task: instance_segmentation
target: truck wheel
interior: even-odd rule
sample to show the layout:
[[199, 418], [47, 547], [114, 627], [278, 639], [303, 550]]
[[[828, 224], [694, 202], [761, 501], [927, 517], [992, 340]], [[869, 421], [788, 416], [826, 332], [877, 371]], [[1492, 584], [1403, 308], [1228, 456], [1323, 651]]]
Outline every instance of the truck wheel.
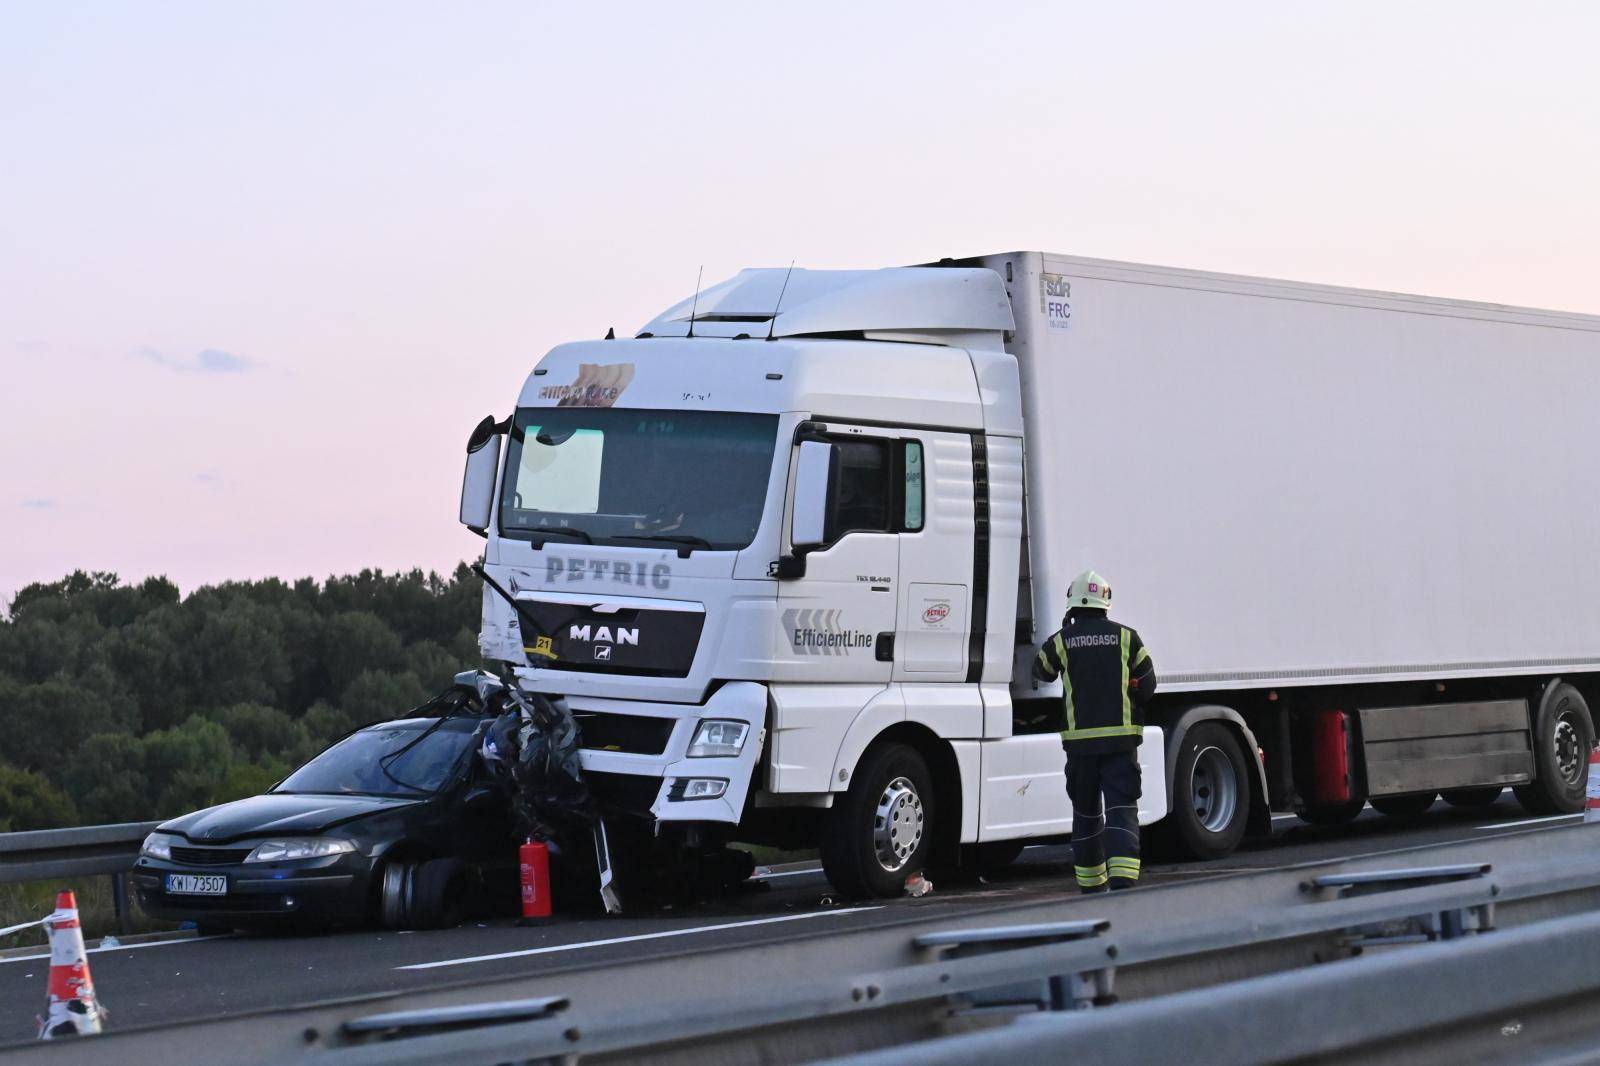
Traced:
[[1535, 778], [1530, 784], [1514, 786], [1515, 794], [1525, 809], [1534, 814], [1574, 813], [1585, 809], [1589, 754], [1594, 745], [1593, 724], [1584, 698], [1570, 684], [1560, 684], [1545, 697], [1537, 715], [1534, 734]]
[[1228, 728], [1214, 721], [1196, 724], [1184, 736], [1177, 760], [1172, 791], [1172, 810], [1169, 816], [1179, 849], [1190, 858], [1205, 860], [1219, 858], [1232, 852], [1242, 839], [1247, 825], [1250, 800], [1248, 765], [1236, 737]]
[[1369, 800], [1375, 810], [1391, 818], [1406, 819], [1418, 817], [1432, 807], [1437, 797], [1437, 793], [1421, 793], [1393, 796], [1374, 797]]
[[1483, 786], [1481, 787], [1447, 790], [1441, 793], [1442, 798], [1450, 805], [1458, 808], [1473, 809], [1486, 807], [1496, 803], [1503, 791], [1503, 786]]
[[902, 894], [906, 877], [923, 869], [933, 845], [934, 799], [929, 771], [921, 754], [907, 744], [889, 743], [870, 751], [862, 761], [847, 792], [830, 808], [823, 830], [820, 852], [823, 869], [835, 889], [849, 897], [892, 897]]

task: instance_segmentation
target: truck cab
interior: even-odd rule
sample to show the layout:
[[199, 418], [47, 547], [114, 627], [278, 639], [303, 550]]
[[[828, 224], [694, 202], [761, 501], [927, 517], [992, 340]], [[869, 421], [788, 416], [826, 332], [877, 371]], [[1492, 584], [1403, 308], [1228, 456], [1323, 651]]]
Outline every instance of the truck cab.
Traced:
[[[1057, 723], [1027, 673], [1035, 637], [1024, 559], [1023, 422], [1017, 361], [1004, 347], [1015, 322], [1003, 278], [990, 268], [913, 267], [873, 271], [749, 270], [661, 314], [631, 338], [561, 344], [536, 364], [509, 416], [485, 421], [469, 446], [461, 520], [487, 539], [481, 649], [486, 658], [510, 663], [526, 689], [565, 695], [582, 727], [584, 773], [607, 804], [649, 822], [655, 834], [697, 849], [733, 838], [821, 848], [829, 879], [852, 895], [890, 895], [934, 857], [1015, 852], [1022, 842], [1070, 831]], [[1149, 822], [1167, 813], [1159, 730], [1152, 730], [1141, 818]]]

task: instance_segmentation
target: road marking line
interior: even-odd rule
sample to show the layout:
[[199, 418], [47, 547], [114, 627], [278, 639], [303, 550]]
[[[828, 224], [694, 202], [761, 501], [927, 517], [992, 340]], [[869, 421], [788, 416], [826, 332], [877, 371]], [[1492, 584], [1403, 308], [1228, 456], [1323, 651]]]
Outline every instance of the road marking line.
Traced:
[[396, 970], [420, 970], [552, 953], [556, 953], [680, 936], [784, 922], [877, 910], [882, 909], [881, 905], [840, 909], [779, 916], [699, 927], [671, 930], [569, 944], [563, 944], [491, 954], [398, 966]]
[[[219, 934], [211, 936], [196, 937], [128, 944], [122, 944], [110, 947], [96, 947], [86, 949], [86, 954], [138, 950], [148, 948], [194, 943], [210, 940], [232, 938], [232, 934]], [[34, 961], [52, 958], [47, 950], [45, 953], [0, 959], [0, 964], [27, 961]]]
[[1499, 823], [1487, 825], [1482, 825], [1474, 827], [1479, 831], [1508, 828], [1585, 817], [1585, 812], [1574, 813], [1536, 818], [1512, 822]]

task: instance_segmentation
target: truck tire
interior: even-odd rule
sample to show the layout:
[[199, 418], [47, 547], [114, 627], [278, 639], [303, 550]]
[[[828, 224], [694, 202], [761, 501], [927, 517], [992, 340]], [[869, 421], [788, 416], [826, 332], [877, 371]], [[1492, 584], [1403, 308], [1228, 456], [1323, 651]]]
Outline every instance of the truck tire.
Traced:
[[1197, 724], [1184, 735], [1174, 770], [1169, 832], [1181, 854], [1192, 859], [1207, 860], [1223, 857], [1235, 850], [1246, 830], [1251, 799], [1246, 758], [1233, 732], [1221, 723], [1208, 721]]
[[1478, 809], [1492, 805], [1498, 800], [1504, 790], [1503, 786], [1491, 785], [1479, 787], [1447, 790], [1441, 793], [1442, 798], [1451, 806], [1466, 809]]
[[1544, 698], [1536, 716], [1534, 732], [1535, 778], [1531, 783], [1514, 787], [1514, 792], [1524, 808], [1530, 813], [1538, 815], [1580, 812], [1585, 809], [1589, 756], [1594, 744], [1594, 730], [1588, 707], [1582, 696], [1573, 686], [1563, 683], [1555, 686]]
[[1418, 817], [1430, 809], [1437, 798], [1437, 793], [1419, 793], [1405, 795], [1374, 797], [1369, 801], [1375, 810], [1388, 817], [1399, 819], [1408, 819]]
[[855, 898], [884, 898], [902, 895], [907, 877], [924, 869], [932, 849], [935, 812], [931, 777], [922, 754], [907, 744], [891, 742], [870, 750], [858, 766], [848, 791], [836, 800], [824, 823], [820, 851], [823, 869], [834, 888], [844, 896]]

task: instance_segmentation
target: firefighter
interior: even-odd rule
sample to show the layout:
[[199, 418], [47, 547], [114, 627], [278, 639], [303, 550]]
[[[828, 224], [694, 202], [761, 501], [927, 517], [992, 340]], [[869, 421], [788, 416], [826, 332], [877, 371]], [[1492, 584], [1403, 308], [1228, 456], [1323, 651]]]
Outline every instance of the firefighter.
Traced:
[[1136, 750], [1142, 739], [1143, 707], [1157, 687], [1152, 658], [1135, 631], [1108, 618], [1113, 592], [1103, 577], [1089, 569], [1072, 581], [1063, 628], [1044, 642], [1034, 662], [1033, 675], [1040, 682], [1063, 680], [1063, 716], [1061, 736], [1066, 755], [1067, 791], [1073, 807], [1072, 849], [1077, 883], [1084, 894], [1130, 888], [1139, 881], [1140, 847], [1137, 805], [1141, 794], [1141, 777]]

